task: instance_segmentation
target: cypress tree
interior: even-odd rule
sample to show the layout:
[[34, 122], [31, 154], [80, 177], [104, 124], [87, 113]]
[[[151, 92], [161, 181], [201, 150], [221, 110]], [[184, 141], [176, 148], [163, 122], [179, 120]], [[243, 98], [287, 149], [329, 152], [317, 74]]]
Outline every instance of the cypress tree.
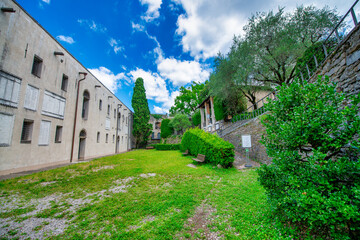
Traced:
[[146, 92], [144, 87], [144, 83], [142, 78], [137, 78], [135, 84], [132, 99], [132, 107], [134, 111], [133, 128], [133, 135], [135, 139], [136, 148], [145, 147], [146, 145], [152, 129], [150, 122], [149, 124], [150, 117], [150, 113], [146, 96]]

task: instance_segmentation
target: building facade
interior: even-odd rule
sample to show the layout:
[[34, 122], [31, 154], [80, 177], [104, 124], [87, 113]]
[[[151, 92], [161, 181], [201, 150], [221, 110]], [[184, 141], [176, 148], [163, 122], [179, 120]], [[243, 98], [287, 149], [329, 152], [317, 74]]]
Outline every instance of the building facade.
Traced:
[[17, 3], [11, 0], [0, 0], [0, 7], [0, 111], [0, 174], [34, 169], [51, 165], [77, 161], [126, 151], [132, 148], [132, 112], [109, 90], [44, 29]]

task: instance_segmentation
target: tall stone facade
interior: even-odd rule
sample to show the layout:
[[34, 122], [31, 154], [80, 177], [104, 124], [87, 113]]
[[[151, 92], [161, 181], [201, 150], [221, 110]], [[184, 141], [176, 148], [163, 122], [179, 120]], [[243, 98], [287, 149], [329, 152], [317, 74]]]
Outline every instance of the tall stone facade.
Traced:
[[129, 150], [132, 145], [132, 111], [97, 79], [18, 4], [11, 0], [0, 0], [0, 8], [12, 10], [10, 11], [0, 11], [0, 156], [0, 174], [29, 170], [48, 166], [108, 155]]

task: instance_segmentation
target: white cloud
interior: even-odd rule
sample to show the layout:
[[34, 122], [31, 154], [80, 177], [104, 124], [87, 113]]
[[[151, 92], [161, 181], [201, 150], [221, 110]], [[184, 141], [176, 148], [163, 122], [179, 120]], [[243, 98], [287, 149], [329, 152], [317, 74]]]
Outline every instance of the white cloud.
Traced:
[[[189, 52], [196, 60], [205, 59], [216, 56], [218, 52], [227, 53], [232, 42], [233, 36], [243, 34], [243, 27], [248, 22], [248, 18], [257, 12], [267, 12], [272, 9], [277, 12], [278, 6], [282, 7], [286, 6], [285, 11], [293, 11], [296, 6], [299, 5], [299, 1], [277, 0], [271, 0], [267, 1], [259, 0], [246, 1], [236, 0], [181, 0], [172, 0], [174, 4], [181, 5], [186, 12], [178, 17], [176, 33], [181, 37], [181, 43], [184, 52]], [[306, 6], [311, 4], [319, 8], [323, 8], [327, 4], [331, 8], [338, 7], [339, 12], [343, 14], [351, 6], [352, 0], [347, 0], [349, 4], [339, 4], [339, 0], [329, 0], [325, 2], [318, 0], [305, 0], [300, 3]]]
[[49, 4], [50, 4], [50, 0], [42, 0], [42, 2]]
[[171, 106], [173, 106], [175, 98], [179, 95], [179, 91], [174, 91], [170, 94], [167, 88], [166, 82], [164, 78], [157, 73], [153, 73], [150, 71], [146, 71], [142, 69], [137, 69], [130, 72], [131, 77], [133, 82], [135, 82], [137, 78], [141, 77], [144, 81], [144, 85], [146, 92], [146, 96], [148, 100], [153, 100], [162, 107], [154, 106], [154, 113], [168, 113]]
[[174, 86], [180, 86], [185, 85], [194, 81], [197, 82], [205, 82], [209, 77], [210, 73], [208, 70], [204, 70], [199, 62], [195, 61], [183, 61], [177, 60], [173, 58], [168, 58], [164, 59], [159, 59], [157, 67], [160, 75], [167, 79], [168, 79], [172, 82]]
[[92, 30], [96, 32], [106, 32], [107, 30], [107, 28], [102, 25], [97, 23], [93, 20], [82, 19], [78, 19], [77, 21], [80, 25], [84, 25], [88, 27]]
[[60, 35], [56, 37], [59, 41], [61, 41], [71, 44], [75, 43], [74, 39], [73, 38], [69, 36]]
[[[206, 1], [202, 0], [198, 1], [186, 0], [178, 0], [177, 3], [181, 3], [186, 13], [179, 16], [177, 22], [178, 29], [177, 27], [176, 33], [181, 36], [181, 42], [184, 52], [190, 52], [190, 55], [197, 59], [206, 59], [217, 55], [220, 50], [223, 53], [228, 51], [234, 35], [239, 35], [242, 31], [242, 27], [246, 22], [248, 18], [240, 13], [242, 6], [236, 3], [241, 1], [230, 0], [224, 1], [218, 0]], [[236, 8], [240, 9], [237, 12]]]
[[131, 75], [134, 82], [135, 82], [137, 78], [141, 77], [144, 81], [144, 86], [146, 91], [146, 95], [147, 99], [153, 100], [158, 103], [167, 101], [169, 97], [169, 92], [166, 86], [166, 83], [164, 79], [160, 75], [156, 73], [152, 73], [151, 71], [145, 71], [142, 69], [138, 69], [137, 67], [137, 69], [130, 72], [130, 76]]
[[145, 30], [145, 26], [140, 24], [137, 24], [133, 22], [131, 22], [132, 27], [134, 31], [144, 32], [143, 31]]
[[111, 91], [114, 93], [120, 85], [120, 80], [122, 79], [127, 80], [125, 74], [123, 73], [119, 73], [115, 75], [115, 74], [105, 67], [101, 67], [103, 66], [100, 67], [96, 69], [89, 69], [90, 72], [100, 81]]
[[140, 0], [140, 3], [143, 5], [148, 5], [148, 8], [144, 17], [143, 15], [142, 18], [143, 19], [147, 22], [151, 22], [152, 21], [160, 16], [159, 10], [161, 6], [162, 2], [162, 0]]
[[169, 112], [168, 109], [163, 108], [156, 106], [154, 106], [153, 109], [154, 113], [157, 114], [165, 114]]
[[116, 54], [119, 52], [124, 50], [124, 47], [120, 45], [120, 41], [118, 40], [113, 39], [115, 38], [111, 38], [109, 41], [110, 46], [111, 46]]

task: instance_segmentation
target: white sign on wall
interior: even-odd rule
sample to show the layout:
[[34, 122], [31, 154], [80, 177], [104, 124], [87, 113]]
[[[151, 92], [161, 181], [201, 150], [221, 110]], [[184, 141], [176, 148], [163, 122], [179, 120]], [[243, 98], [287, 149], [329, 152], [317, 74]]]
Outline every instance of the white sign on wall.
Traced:
[[242, 135], [242, 147], [245, 148], [251, 148], [251, 135]]

